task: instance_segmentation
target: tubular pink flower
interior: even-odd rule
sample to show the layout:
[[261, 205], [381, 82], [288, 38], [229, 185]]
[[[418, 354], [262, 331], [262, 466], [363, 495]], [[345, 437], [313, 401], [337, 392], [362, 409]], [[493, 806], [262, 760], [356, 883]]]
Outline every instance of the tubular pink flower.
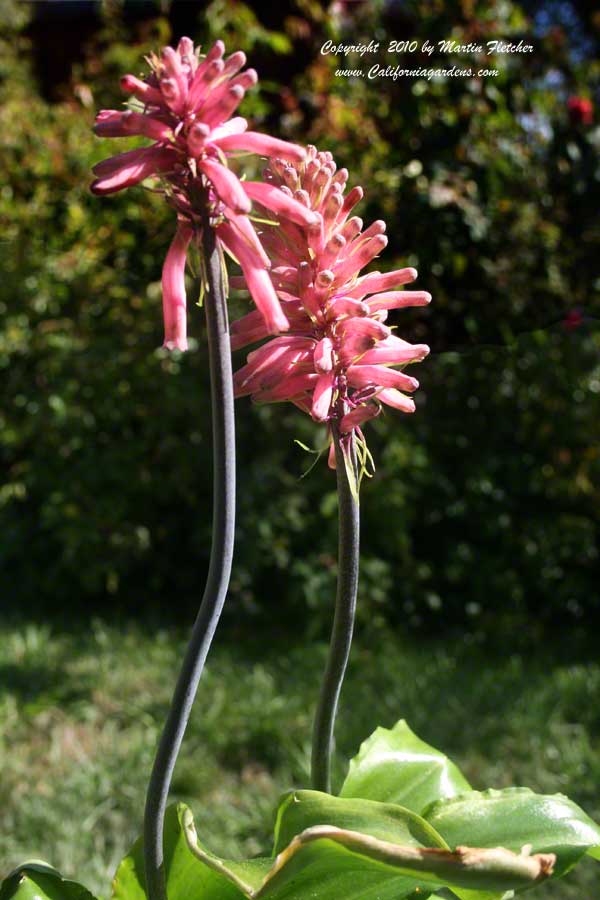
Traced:
[[249, 290], [259, 311], [262, 315], [269, 332], [274, 333], [285, 331], [289, 328], [288, 320], [283, 312], [276, 293], [262, 260], [258, 255], [229, 224], [223, 223], [217, 227], [217, 232], [221, 241], [237, 260], [241, 267]]
[[179, 224], [165, 259], [162, 274], [163, 310], [165, 333], [163, 346], [169, 349], [187, 350], [187, 330], [185, 276], [186, 255], [193, 233], [190, 227], [183, 224]]
[[354, 365], [349, 367], [347, 371], [348, 383], [354, 387], [369, 387], [367, 386], [401, 388], [405, 390], [412, 391], [416, 390], [419, 386], [419, 382], [415, 379], [403, 373], [384, 366], [362, 365]]
[[420, 291], [407, 291], [397, 292], [398, 291], [378, 294], [367, 300], [368, 307], [372, 313], [384, 309], [384, 310], [403, 308], [410, 306], [423, 306], [428, 305], [431, 301], [431, 296], [428, 292]]
[[312, 373], [307, 374], [292, 374], [288, 377], [283, 379], [277, 387], [266, 390], [260, 392], [256, 399], [260, 402], [276, 402], [286, 400], [294, 399], [299, 395], [314, 390], [320, 376]]
[[229, 219], [230, 223], [240, 234], [243, 240], [248, 244], [250, 249], [253, 250], [256, 256], [262, 263], [265, 268], [270, 268], [270, 259], [265, 251], [255, 230], [249, 218], [244, 215], [240, 215], [230, 214]]
[[213, 159], [206, 158], [200, 160], [198, 166], [200, 170], [206, 174], [224, 203], [236, 213], [248, 213], [251, 209], [252, 203], [243, 188], [242, 183], [232, 171]]
[[316, 344], [313, 355], [314, 365], [317, 372], [326, 373], [330, 372], [333, 368], [334, 364], [334, 346], [332, 340], [328, 337], [324, 337]]
[[[232, 323], [230, 327], [231, 344], [233, 351], [240, 348], [256, 342], [264, 338], [269, 334], [262, 314], [257, 310], [247, 314], [241, 319]], [[243, 285], [245, 288], [245, 279]]]
[[246, 119], [242, 117], [235, 117], [214, 129], [211, 134], [211, 141], [220, 146], [221, 139], [243, 134], [248, 127]]
[[379, 414], [381, 410], [380, 406], [374, 403], [366, 403], [356, 407], [348, 413], [343, 416], [340, 423], [340, 429], [342, 433], [349, 433], [358, 428], [365, 422]]
[[144, 115], [133, 111], [102, 110], [97, 114], [94, 132], [100, 137], [116, 137], [136, 135], [143, 135], [154, 140], [171, 140], [172, 134], [170, 127], [163, 122], [148, 115]]
[[320, 219], [319, 214], [309, 210], [277, 187], [260, 182], [244, 182], [244, 188], [249, 197], [257, 201], [268, 210], [299, 225], [309, 226], [319, 223]]
[[213, 136], [213, 140], [223, 152], [234, 151], [247, 151], [266, 156], [276, 156], [296, 162], [301, 162], [305, 155], [305, 150], [300, 147], [270, 136], [254, 132], [246, 131], [245, 132], [221, 136]]
[[129, 74], [122, 77], [120, 83], [122, 90], [127, 93], [130, 93], [145, 104], [161, 105], [163, 101], [161, 92], [156, 88], [132, 75]]
[[384, 274], [377, 272], [370, 273], [357, 281], [354, 287], [348, 291], [348, 295], [357, 299], [362, 299], [367, 296], [373, 294], [391, 290], [413, 281], [417, 278], [417, 271], [413, 268], [407, 268], [395, 271]]
[[395, 365], [422, 361], [429, 354], [429, 347], [425, 345], [412, 345], [392, 335], [378, 343], [364, 353], [359, 362], [364, 365], [378, 364]]
[[[201, 233], [202, 210], [197, 205], [208, 202], [211, 219], [220, 240], [240, 262], [247, 285], [261, 313], [268, 333], [277, 333], [288, 329], [288, 322], [268, 274], [269, 260], [249, 219], [253, 200], [258, 197], [262, 206], [303, 225], [319, 221], [319, 216], [291, 196], [288, 189], [273, 185], [251, 187], [240, 179], [229, 164], [228, 154], [241, 150], [269, 156], [276, 154], [299, 165], [306, 153], [297, 145], [249, 131], [246, 119], [234, 114], [248, 89], [257, 83], [257, 75], [253, 69], [242, 71], [246, 63], [245, 53], [235, 52], [225, 59], [223, 42], [217, 41], [202, 59], [190, 38], [183, 37], [176, 48], [166, 47], [150, 60], [151, 72], [144, 81], [130, 74], [121, 77], [122, 90], [143, 104], [143, 109], [103, 110], [98, 113], [94, 129], [99, 136], [116, 138], [137, 135], [148, 138], [153, 142], [148, 146], [118, 154], [97, 164], [91, 190], [98, 195], [111, 194], [151, 177], [163, 178], [166, 199], [176, 210], [180, 227], [168, 255], [169, 265], [165, 284], [171, 284], [171, 254], [183, 246], [180, 228], [187, 225], [191, 239]], [[165, 333], [178, 335], [168, 338], [166, 344], [181, 347], [185, 342], [184, 331], [170, 319], [171, 300], [165, 297]], [[185, 254], [178, 253], [177, 263], [185, 262]]]
[[[382, 403], [407, 413], [414, 412], [415, 404], [404, 392], [418, 389], [418, 381], [394, 367], [422, 360], [430, 350], [425, 344], [413, 345], [395, 336], [385, 322], [389, 310], [429, 304], [431, 297], [427, 292], [396, 290], [416, 279], [417, 271], [410, 267], [386, 273], [372, 272], [361, 276], [361, 271], [386, 247], [385, 222], [378, 220], [363, 230], [363, 220], [350, 214], [364, 194], [358, 186], [344, 194], [348, 174], [346, 170], [337, 171], [331, 154], [309, 149], [305, 162], [281, 157], [271, 158], [262, 183], [244, 183], [245, 192], [265, 210], [265, 218], [276, 222], [259, 225], [260, 241], [272, 259], [271, 279], [290, 326], [285, 338], [274, 338], [248, 355], [246, 365], [235, 375], [236, 396], [249, 395], [257, 402], [290, 401], [321, 423], [337, 422], [343, 442], [355, 431], [362, 438], [361, 425], [379, 414]], [[253, 312], [231, 325], [231, 348], [236, 349], [267, 337], [265, 326]]]
[[174, 165], [174, 159], [170, 153], [155, 144], [154, 146], [131, 151], [119, 155], [120, 159], [108, 172], [110, 160], [105, 160], [106, 169], [100, 169], [100, 163], [94, 169], [96, 174], [101, 175], [91, 184], [91, 191], [99, 196], [113, 193], [136, 184], [150, 176], [168, 171]]
[[326, 421], [329, 415], [329, 411], [331, 406], [335, 384], [335, 373], [331, 371], [319, 376], [316, 382], [312, 397], [312, 406], [311, 413], [313, 418], [318, 421]]
[[259, 387], [265, 387], [267, 378], [272, 377], [274, 371], [280, 368], [285, 369], [291, 362], [308, 361], [312, 342], [296, 337], [285, 336], [273, 339], [266, 346], [248, 355], [248, 364], [236, 372], [234, 379], [234, 383], [239, 396], [250, 394]]
[[395, 408], [407, 413], [413, 413], [415, 410], [415, 406], [414, 402], [411, 398], [407, 397], [399, 391], [395, 389], [385, 389], [379, 393], [379, 399], [383, 402]]

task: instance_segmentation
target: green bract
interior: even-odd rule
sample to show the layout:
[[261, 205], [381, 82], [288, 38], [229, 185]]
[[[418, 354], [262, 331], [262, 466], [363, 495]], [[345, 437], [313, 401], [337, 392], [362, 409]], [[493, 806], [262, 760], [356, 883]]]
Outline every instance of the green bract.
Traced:
[[[376, 729], [352, 762], [339, 797], [308, 790], [292, 791], [282, 797], [276, 819], [272, 856], [241, 862], [220, 859], [203, 847], [197, 837], [192, 814], [184, 804], [169, 808], [165, 830], [165, 866], [169, 900], [370, 900], [448, 900], [506, 900], [546, 879], [563, 876], [585, 853], [600, 859], [600, 829], [577, 805], [562, 795], [540, 796], [524, 787], [480, 792], [472, 790], [458, 769], [448, 758], [419, 739], [403, 721], [390, 730]], [[7, 879], [0, 890], [0, 900], [94, 900], [89, 892], [42, 863], [26, 863]], [[140, 839], [120, 864], [113, 885], [113, 900], [145, 900], [142, 844]]]

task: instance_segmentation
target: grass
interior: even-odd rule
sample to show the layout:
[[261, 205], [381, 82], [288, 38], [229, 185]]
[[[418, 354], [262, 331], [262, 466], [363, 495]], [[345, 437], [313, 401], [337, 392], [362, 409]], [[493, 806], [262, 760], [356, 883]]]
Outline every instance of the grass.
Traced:
[[[146, 780], [184, 645], [183, 635], [164, 630], [150, 631], [130, 623], [119, 627], [95, 620], [86, 631], [60, 632], [34, 624], [0, 625], [0, 877], [23, 858], [43, 858], [105, 897], [117, 863], [140, 829]], [[541, 792], [567, 792], [595, 818], [600, 819], [600, 664], [559, 661], [546, 654], [490, 656], [467, 640], [445, 646], [438, 641], [412, 646], [389, 633], [376, 640], [358, 639], [343, 697], [336, 765], [338, 784], [347, 759], [378, 723], [388, 726], [404, 716], [422, 738], [452, 754], [475, 787], [526, 784]], [[252, 855], [267, 851], [278, 794], [292, 785], [307, 785], [311, 718], [326, 647], [293, 646], [287, 638], [257, 647], [222, 645], [214, 649], [176, 772], [173, 794], [192, 805], [200, 835], [215, 852], [226, 855]], [[587, 859], [566, 880], [537, 889], [538, 900], [571, 900], [597, 897], [600, 872]]]

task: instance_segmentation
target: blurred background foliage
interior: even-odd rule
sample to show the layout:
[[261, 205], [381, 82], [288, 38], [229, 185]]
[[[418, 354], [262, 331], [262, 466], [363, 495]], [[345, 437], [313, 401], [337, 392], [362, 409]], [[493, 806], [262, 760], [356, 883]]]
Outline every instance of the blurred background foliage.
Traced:
[[[415, 373], [421, 381], [416, 416], [390, 413], [368, 428], [378, 473], [363, 488], [363, 556], [360, 614], [363, 625], [446, 632], [454, 626], [499, 642], [542, 639], [557, 625], [585, 637], [599, 613], [600, 389], [600, 181], [598, 105], [600, 16], [593, 2], [387, 0], [373, 3], [282, 0], [278, 3], [72, 2], [18, 3], [2, 0], [0, 247], [0, 366], [2, 373], [0, 527], [2, 533], [0, 586], [4, 610], [69, 615], [157, 612], [168, 622], [188, 621], [202, 591], [210, 543], [211, 499], [210, 425], [203, 315], [191, 302], [192, 350], [184, 356], [161, 351], [160, 271], [173, 226], [172, 213], [159, 196], [139, 187], [102, 201], [89, 195], [90, 166], [114, 151], [114, 142], [97, 140], [89, 130], [97, 108], [120, 106], [119, 74], [142, 71], [144, 54], [186, 33], [204, 44], [222, 36], [230, 50], [242, 47], [261, 77], [260, 89], [245, 101], [244, 112], [262, 129], [329, 150], [366, 190], [361, 217], [387, 219], [390, 244], [379, 266], [416, 265], [420, 287], [434, 294], [430, 309], [397, 313], [398, 334], [432, 345], [433, 354]], [[224, 627], [233, 636], [250, 625], [314, 637], [327, 633], [335, 578], [336, 486], [324, 460], [300, 480], [311, 461], [293, 439], [318, 447], [324, 438], [312, 421], [287, 406], [255, 407], [238, 401], [239, 513], [236, 560]], [[366, 79], [336, 76], [336, 68], [422, 64], [420, 55], [384, 53], [390, 38], [529, 41], [534, 53], [486, 57], [481, 64], [500, 70], [496, 78]], [[323, 55], [323, 41], [355, 42], [380, 40], [380, 52], [370, 57]], [[478, 65], [470, 57], [433, 56], [425, 65]], [[232, 316], [245, 311], [247, 300], [232, 298]]]
[[[598, 820], [600, 670], [597, 663], [600, 467], [600, 171], [599, 78], [600, 17], [595, 0], [319, 2], [284, 0], [277, 3], [59, 0], [32, 3], [0, 0], [0, 382], [0, 878], [21, 858], [43, 856], [106, 897], [113, 868], [139, 829], [147, 774], [207, 567], [211, 524], [210, 417], [203, 318], [190, 296], [191, 351], [180, 357], [162, 352], [160, 272], [173, 227], [172, 214], [157, 195], [140, 187], [103, 200], [89, 195], [90, 166], [115, 151], [115, 142], [97, 140], [90, 131], [96, 109], [120, 105], [119, 75], [143, 71], [143, 55], [186, 33], [204, 44], [223, 36], [230, 50], [244, 48], [262, 80], [242, 109], [263, 130], [331, 150], [367, 193], [359, 212], [366, 221], [386, 218], [390, 243], [380, 267], [418, 266], [418, 285], [435, 296], [431, 308], [397, 313], [398, 334], [432, 345], [433, 355], [414, 372], [421, 381], [416, 416], [389, 413], [368, 427], [378, 472], [362, 491], [363, 551], [359, 628], [338, 724], [337, 783], [348, 759], [371, 729], [406, 716], [422, 737], [453, 754], [475, 786], [527, 784], [542, 792], [566, 791]], [[301, 480], [313, 460], [293, 440], [319, 448], [324, 436], [308, 418], [287, 406], [253, 407], [246, 399], [238, 402], [239, 516], [234, 576], [224, 620], [176, 772], [173, 795], [192, 802], [202, 831], [215, 852], [247, 855], [267, 850], [276, 796], [292, 784], [306, 784], [312, 711], [324, 658], [335, 582], [336, 486], [324, 460]], [[482, 59], [500, 72], [496, 79], [364, 79], [336, 76], [336, 69], [422, 65], [420, 56], [384, 54], [388, 39], [526, 40], [535, 52]], [[539, 897], [566, 900], [595, 896], [593, 864], [539, 892]], [[323, 41], [354, 43], [373, 39], [382, 45], [375, 57], [322, 55]], [[426, 65], [480, 65], [473, 57], [433, 56]], [[249, 308], [245, 297], [231, 298], [233, 317]]]

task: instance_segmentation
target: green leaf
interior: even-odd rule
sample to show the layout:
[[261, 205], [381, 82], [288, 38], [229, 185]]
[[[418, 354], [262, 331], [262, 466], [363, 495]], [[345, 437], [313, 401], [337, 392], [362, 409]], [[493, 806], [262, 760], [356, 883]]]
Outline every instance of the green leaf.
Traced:
[[435, 800], [452, 797], [470, 790], [470, 786], [456, 765], [442, 753], [425, 743], [414, 734], [405, 721], [401, 720], [391, 729], [378, 728], [361, 746], [359, 753], [351, 762], [348, 774], [339, 795], [346, 798], [354, 797], [398, 804], [420, 813]]
[[[514, 890], [495, 892], [481, 891], [455, 887], [451, 892], [449, 889], [444, 889], [431, 895], [431, 900], [456, 900], [457, 897], [460, 900], [514, 900], [515, 894]], [[417, 896], [414, 900], [418, 900]]]
[[473, 890], [462, 888], [454, 888], [452, 892], [448, 892], [444, 897], [450, 898], [450, 900], [455, 900], [456, 897], [459, 900], [513, 900], [515, 894], [513, 890], [507, 891], [497, 891], [491, 892], [487, 891]]
[[280, 805], [276, 819], [274, 854], [282, 852], [296, 835], [316, 825], [329, 825], [409, 847], [438, 847], [450, 849], [442, 837], [420, 816], [408, 809], [395, 805], [366, 800], [341, 798], [317, 791], [302, 790], [291, 792], [284, 797]]
[[[243, 900], [247, 895], [229, 874], [224, 874], [217, 865], [209, 865], [190, 852], [185, 834], [183, 821], [192, 817], [186, 805], [178, 804], [167, 809], [165, 821], [165, 872], [169, 900]], [[113, 900], [146, 900], [143, 852], [143, 842], [140, 838], [119, 866], [113, 884]], [[218, 859], [219, 866], [225, 865]], [[251, 887], [244, 881], [244, 887]]]
[[557, 858], [554, 875], [558, 877], [570, 869], [586, 852], [600, 860], [600, 827], [593, 822], [582, 809], [563, 795], [539, 795], [527, 788], [508, 788], [503, 790], [473, 791], [458, 797], [434, 803], [423, 815], [452, 847], [465, 844], [486, 847], [502, 846], [517, 851], [526, 846], [531, 846], [533, 852], [554, 853]]
[[[414, 814], [407, 810], [393, 810], [386, 805], [368, 801], [348, 801], [313, 792], [298, 792], [285, 797], [278, 819], [277, 842], [279, 847], [286, 834], [305, 823], [324, 816], [406, 840], [405, 845], [330, 824], [313, 825], [296, 834], [265, 871], [265, 859], [252, 873], [255, 879], [251, 886], [246, 873], [235, 868], [243, 865], [222, 861], [199, 846], [189, 811], [184, 820], [189, 849], [200, 861], [232, 880], [250, 900], [350, 900], [417, 900], [445, 884], [453, 888], [464, 888], [501, 890], [528, 886], [547, 875], [552, 859], [518, 855], [502, 849], [448, 851], [439, 845], [444, 843]], [[419, 835], [438, 845], [433, 847], [419, 846]]]
[[31, 861], [23, 864], [11, 873], [0, 885], [0, 900], [95, 900], [92, 894], [80, 884], [63, 878], [57, 870], [45, 863], [37, 861]]
[[305, 900], [309, 897], [319, 900], [397, 900], [416, 892], [397, 876], [422, 881], [432, 889], [445, 884], [453, 889], [464, 887], [496, 891], [529, 887], [548, 876], [553, 857], [518, 855], [501, 848], [489, 849], [462, 848], [455, 852], [437, 848], [406, 847], [382, 841], [366, 835], [329, 826], [315, 826], [296, 836], [287, 848], [278, 856], [261, 889], [252, 895], [253, 900]]
[[[315, 826], [326, 825], [408, 847], [440, 847], [448, 849], [442, 838], [417, 814], [399, 806], [366, 800], [346, 799], [332, 796], [322, 792], [305, 790], [291, 792], [285, 796], [279, 806], [275, 829], [274, 855], [278, 854], [291, 844], [296, 836]], [[415, 878], [395, 875], [393, 882], [394, 896], [401, 897], [408, 896], [418, 888], [422, 893], [428, 886]], [[345, 896], [344, 892], [354, 887], [344, 882], [344, 886], [338, 884], [339, 896]], [[337, 878], [336, 873], [331, 873], [331, 877]]]
[[[518, 855], [502, 849], [448, 851], [434, 830], [413, 813], [370, 801], [343, 800], [312, 792], [299, 792], [285, 797], [278, 819], [278, 838], [310, 821], [323, 816], [358, 827], [366, 827], [407, 843], [397, 843], [331, 824], [312, 825], [294, 836], [276, 858], [234, 862], [221, 859], [203, 848], [198, 840], [191, 812], [182, 805], [168, 809], [165, 832], [165, 869], [169, 900], [308, 900], [422, 900], [445, 885], [453, 889], [494, 890], [525, 887], [546, 874], [547, 858]], [[141, 900], [145, 899], [142, 846], [139, 840], [117, 871], [113, 897], [123, 900]], [[420, 846], [420, 837], [436, 846]], [[65, 900], [58, 893], [49, 900]], [[32, 893], [22, 900], [35, 900]], [[66, 900], [85, 900], [69, 896]]]

